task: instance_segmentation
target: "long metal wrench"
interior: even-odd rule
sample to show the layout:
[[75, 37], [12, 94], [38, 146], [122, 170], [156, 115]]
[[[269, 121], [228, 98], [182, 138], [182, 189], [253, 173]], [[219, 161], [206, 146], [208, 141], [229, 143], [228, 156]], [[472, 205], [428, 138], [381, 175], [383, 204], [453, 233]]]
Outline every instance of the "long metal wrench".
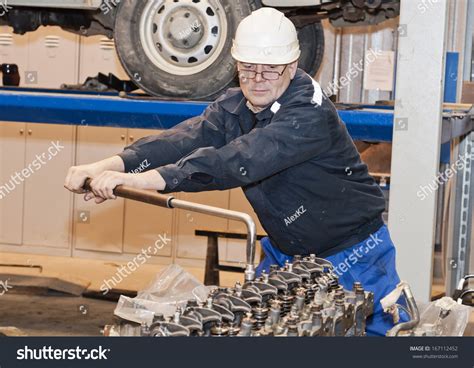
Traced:
[[[246, 263], [245, 274], [245, 281], [253, 281], [255, 278], [255, 273], [256, 235], [256, 226], [251, 216], [245, 213], [215, 207], [176, 199], [171, 196], [166, 196], [153, 191], [141, 190], [120, 185], [113, 190], [115, 196], [150, 204], [171, 209], [182, 209], [228, 219], [242, 222], [246, 225], [247, 231]], [[90, 183], [93, 179], [87, 179], [84, 186], [84, 190], [91, 191]]]

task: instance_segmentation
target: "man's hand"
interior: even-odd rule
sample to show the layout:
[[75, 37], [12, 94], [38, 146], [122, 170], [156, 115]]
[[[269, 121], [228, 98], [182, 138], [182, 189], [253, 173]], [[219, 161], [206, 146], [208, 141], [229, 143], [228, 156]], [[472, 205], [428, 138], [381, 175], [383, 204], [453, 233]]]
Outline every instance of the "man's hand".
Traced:
[[116, 197], [113, 193], [113, 191], [117, 186], [122, 185], [138, 189], [153, 190], [165, 190], [166, 184], [164, 180], [157, 170], [152, 170], [147, 172], [136, 174], [124, 173], [120, 173], [112, 171], [105, 171], [91, 181], [91, 186], [92, 192], [87, 193], [84, 200], [88, 201], [94, 198], [97, 204], [101, 203], [108, 199], [116, 199]]
[[109, 170], [109, 171], [124, 172], [125, 167], [122, 159], [118, 156], [113, 156], [113, 157], [94, 163], [86, 165], [78, 166], [71, 167], [68, 172], [64, 185], [65, 188], [73, 192], [78, 194], [85, 193], [83, 187], [87, 178], [95, 178], [103, 172]]
[[86, 179], [96, 177], [102, 172], [99, 167], [95, 164], [91, 164], [89, 165], [75, 166], [70, 168], [66, 177], [64, 187], [72, 192], [80, 194], [86, 191], [83, 189]]

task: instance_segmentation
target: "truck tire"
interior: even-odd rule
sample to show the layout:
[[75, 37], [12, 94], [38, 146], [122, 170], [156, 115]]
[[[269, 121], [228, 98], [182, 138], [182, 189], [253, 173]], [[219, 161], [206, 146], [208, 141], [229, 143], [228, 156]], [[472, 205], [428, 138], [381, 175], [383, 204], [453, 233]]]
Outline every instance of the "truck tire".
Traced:
[[324, 55], [325, 45], [324, 31], [321, 22], [310, 24], [298, 30], [298, 34], [301, 46], [302, 54], [300, 58], [299, 67], [306, 71], [310, 76], [315, 76], [318, 72], [322, 63]]
[[134, 82], [142, 89], [151, 95], [193, 99], [210, 99], [231, 85], [236, 77], [235, 64], [230, 52], [234, 35], [240, 21], [258, 7], [257, 1], [239, 0], [151, 0], [144, 1], [122, 0], [117, 11], [114, 35], [118, 54], [123, 66]]

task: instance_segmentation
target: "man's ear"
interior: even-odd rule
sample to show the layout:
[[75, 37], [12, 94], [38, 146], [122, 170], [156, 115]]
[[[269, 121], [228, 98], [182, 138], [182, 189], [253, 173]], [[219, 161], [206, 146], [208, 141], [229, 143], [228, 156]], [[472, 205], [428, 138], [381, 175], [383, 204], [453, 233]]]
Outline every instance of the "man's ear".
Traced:
[[289, 65], [289, 67], [288, 67], [290, 71], [291, 80], [293, 80], [296, 74], [298, 67], [298, 60]]

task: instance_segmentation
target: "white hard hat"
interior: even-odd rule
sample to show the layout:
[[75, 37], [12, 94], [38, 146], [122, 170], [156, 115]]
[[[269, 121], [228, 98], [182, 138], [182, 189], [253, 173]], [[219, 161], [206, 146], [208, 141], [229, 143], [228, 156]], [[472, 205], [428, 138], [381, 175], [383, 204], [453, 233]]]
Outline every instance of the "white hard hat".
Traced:
[[296, 29], [293, 23], [281, 12], [273, 8], [268, 8], [264, 7], [256, 11], [241, 21], [238, 27], [234, 41], [232, 51], [232, 55], [237, 61], [254, 64], [261, 64], [280, 65], [289, 64], [299, 59], [301, 52]]

